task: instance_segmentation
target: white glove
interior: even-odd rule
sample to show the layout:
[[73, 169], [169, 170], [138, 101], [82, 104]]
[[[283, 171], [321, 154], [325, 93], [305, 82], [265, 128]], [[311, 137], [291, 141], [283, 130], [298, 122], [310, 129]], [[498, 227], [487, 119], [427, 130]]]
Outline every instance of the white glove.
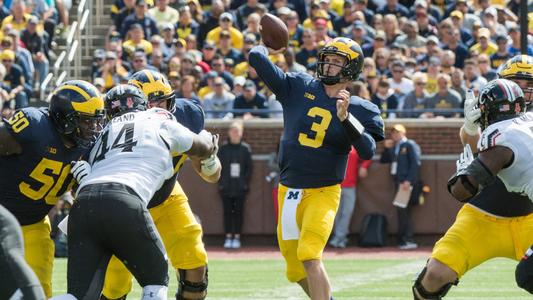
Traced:
[[464, 147], [464, 151], [461, 153], [459, 158], [456, 162], [456, 169], [458, 174], [465, 170], [471, 164], [474, 159], [474, 156], [472, 152], [471, 148], [469, 144], [468, 144]]
[[479, 107], [477, 107], [477, 101], [472, 90], [468, 90], [466, 94], [464, 110], [464, 119], [465, 117], [464, 125], [464, 132], [471, 136], [475, 136], [479, 131], [479, 126], [477, 122], [481, 116], [481, 111]]
[[91, 165], [86, 161], [81, 160], [79, 161], [73, 162], [71, 163], [72, 167], [70, 171], [76, 181], [77, 181], [79, 185], [85, 177], [91, 173]]
[[206, 176], [210, 176], [216, 173], [219, 165], [216, 154], [213, 154], [208, 158], [200, 161], [201, 165], [201, 173]]

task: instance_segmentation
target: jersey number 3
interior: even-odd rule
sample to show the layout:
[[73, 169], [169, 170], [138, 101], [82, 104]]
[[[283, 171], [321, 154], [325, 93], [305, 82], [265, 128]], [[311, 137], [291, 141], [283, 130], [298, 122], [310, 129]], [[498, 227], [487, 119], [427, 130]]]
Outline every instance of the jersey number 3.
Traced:
[[330, 111], [317, 107], [313, 107], [308, 111], [307, 115], [313, 118], [317, 117], [321, 117], [320, 122], [313, 122], [310, 130], [314, 132], [315, 134], [314, 138], [310, 138], [308, 134], [302, 133], [299, 134], [298, 140], [301, 145], [310, 147], [314, 148], [318, 148], [322, 146], [325, 135], [330, 123], [332, 119], [332, 116]]

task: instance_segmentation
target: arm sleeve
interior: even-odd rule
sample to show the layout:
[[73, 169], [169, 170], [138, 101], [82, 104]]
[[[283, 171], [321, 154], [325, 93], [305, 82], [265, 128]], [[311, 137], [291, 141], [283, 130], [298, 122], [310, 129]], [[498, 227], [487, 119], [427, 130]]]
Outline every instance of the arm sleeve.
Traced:
[[249, 183], [251, 178], [253, 166], [252, 165], [252, 160], [251, 149], [247, 144], [245, 153], [246, 153], [244, 160], [245, 158], [245, 169], [243, 175], [248, 185]]
[[393, 148], [384, 148], [384, 149], [381, 155], [380, 162], [383, 163], [392, 163], [393, 159]]
[[365, 160], [372, 159], [376, 149], [376, 141], [380, 141], [384, 139], [384, 124], [382, 118], [381, 118], [379, 109], [373, 104], [368, 101], [354, 97], [351, 98], [352, 103], [349, 107], [349, 112], [364, 126], [364, 130], [360, 138], [351, 141], [351, 143], [355, 148], [361, 158]]
[[408, 177], [403, 180], [407, 180], [413, 185], [418, 181], [419, 177], [419, 170], [421, 162], [420, 161], [420, 151], [418, 145], [415, 144], [411, 142], [408, 142], [407, 144], [409, 164], [408, 169], [407, 176]]
[[364, 131], [360, 138], [356, 140], [351, 142], [353, 146], [354, 146], [358, 153], [361, 158], [367, 160], [372, 159], [372, 158], [375, 153], [376, 147], [376, 143], [373, 137], [369, 134], [365, 132]]
[[183, 153], [191, 149], [193, 142], [195, 134], [187, 128], [177, 122], [173, 119], [169, 120], [165, 120], [160, 127], [159, 134], [172, 153]]
[[287, 78], [287, 74], [285, 73], [271, 61], [268, 56], [268, 50], [263, 46], [255, 46], [250, 51], [248, 60], [250, 65], [255, 69], [256, 69], [259, 76], [276, 96], [281, 102], [289, 97], [290, 86]]

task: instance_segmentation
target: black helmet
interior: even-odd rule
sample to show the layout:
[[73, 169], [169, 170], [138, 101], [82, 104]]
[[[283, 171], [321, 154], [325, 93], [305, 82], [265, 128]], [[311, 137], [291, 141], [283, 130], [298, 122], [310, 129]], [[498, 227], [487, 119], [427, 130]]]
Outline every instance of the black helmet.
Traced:
[[92, 146], [98, 134], [104, 125], [105, 117], [104, 103], [102, 97], [97, 88], [90, 83], [82, 80], [71, 80], [65, 82], [55, 89], [52, 94], [49, 106], [49, 114], [58, 132], [68, 140], [80, 147], [88, 148]]
[[148, 100], [148, 102], [154, 102], [167, 101], [167, 110], [171, 112], [175, 111], [175, 97], [174, 92], [169, 82], [165, 76], [159, 72], [145, 69], [137, 72], [133, 74], [128, 83], [135, 86], [141, 90]]
[[522, 90], [515, 82], [505, 79], [496, 79], [486, 84], [479, 95], [478, 104], [481, 111], [481, 115], [479, 122], [483, 130], [484, 129], [494, 123], [519, 116], [525, 112], [525, 107], [524, 94]]
[[104, 98], [105, 106], [107, 113], [109, 119], [126, 112], [137, 110], [146, 110], [147, 104], [147, 100], [143, 93], [136, 87], [132, 85], [128, 84], [121, 84], [108, 91]]
[[[346, 82], [352, 82], [358, 80], [363, 67], [364, 55], [358, 43], [351, 39], [343, 37], [339, 37], [332, 40], [325, 44], [323, 48], [318, 53], [317, 74], [318, 77], [324, 84], [329, 85]], [[328, 76], [326, 66], [336, 65], [325, 61], [327, 55], [336, 55], [344, 58], [345, 62], [344, 65], [337, 65], [341, 70], [336, 76]]]

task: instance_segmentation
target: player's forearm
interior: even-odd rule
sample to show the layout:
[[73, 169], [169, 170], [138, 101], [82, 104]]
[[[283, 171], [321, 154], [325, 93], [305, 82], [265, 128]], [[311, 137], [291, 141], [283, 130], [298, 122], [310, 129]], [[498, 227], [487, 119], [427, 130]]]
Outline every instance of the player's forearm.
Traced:
[[475, 135], [469, 135], [464, 129], [464, 125], [463, 125], [460, 130], [460, 133], [459, 133], [461, 141], [464, 147], [467, 144], [469, 144], [474, 153], [477, 152], [477, 144], [479, 140], [480, 136], [479, 132]]
[[360, 157], [365, 160], [370, 160], [374, 156], [376, 149], [376, 143], [374, 139], [367, 133], [363, 132], [359, 138], [355, 140], [352, 140], [352, 144], [355, 148]]
[[268, 87], [279, 99], [283, 99], [287, 94], [288, 86], [286, 73], [269, 60], [267, 47], [261, 46], [255, 46], [250, 50], [249, 55], [249, 62], [250, 66], [256, 70], [258, 75]]

